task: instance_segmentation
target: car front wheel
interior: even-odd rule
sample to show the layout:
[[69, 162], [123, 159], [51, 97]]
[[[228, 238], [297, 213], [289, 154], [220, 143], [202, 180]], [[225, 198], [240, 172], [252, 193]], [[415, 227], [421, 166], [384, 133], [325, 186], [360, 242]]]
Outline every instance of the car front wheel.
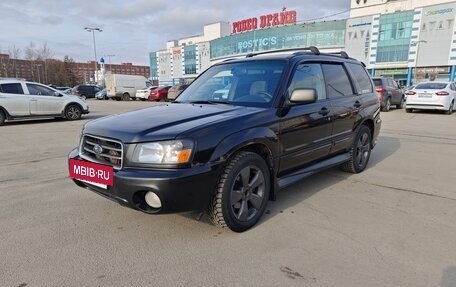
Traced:
[[448, 110], [444, 112], [448, 115], [451, 115], [453, 111], [454, 103], [455, 102], [451, 102], [451, 103]]
[[6, 117], [3, 111], [0, 110], [0, 125], [1, 125], [5, 122], [6, 118]]
[[77, 120], [81, 118], [82, 112], [81, 108], [78, 106], [73, 104], [68, 106], [65, 109], [65, 118], [68, 120]]
[[269, 198], [270, 188], [270, 176], [268, 167], [263, 158], [256, 153], [248, 152], [239, 152], [232, 157], [225, 167], [219, 179], [219, 182], [211, 205], [209, 209], [209, 215], [213, 223], [218, 226], [225, 228], [227, 227], [233, 231], [238, 232], [242, 232], [250, 228], [256, 224], [264, 213]]
[[370, 157], [371, 151], [371, 131], [366, 125], [361, 126], [350, 151], [350, 159], [346, 163], [342, 165], [342, 169], [347, 172], [356, 173], [362, 172], [366, 167]]

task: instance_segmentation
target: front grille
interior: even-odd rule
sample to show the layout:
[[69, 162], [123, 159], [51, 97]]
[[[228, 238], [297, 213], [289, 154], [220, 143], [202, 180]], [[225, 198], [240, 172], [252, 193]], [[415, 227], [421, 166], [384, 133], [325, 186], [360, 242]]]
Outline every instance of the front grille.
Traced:
[[116, 169], [121, 169], [123, 161], [123, 144], [119, 141], [85, 134], [83, 137], [80, 148], [80, 156], [88, 160], [103, 164], [107, 164], [112, 166]]

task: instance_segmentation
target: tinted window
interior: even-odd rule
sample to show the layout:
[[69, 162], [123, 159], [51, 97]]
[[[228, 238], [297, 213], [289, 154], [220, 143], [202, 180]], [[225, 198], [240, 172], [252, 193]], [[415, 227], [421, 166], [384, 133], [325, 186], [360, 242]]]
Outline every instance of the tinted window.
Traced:
[[340, 64], [323, 64], [322, 66], [326, 83], [326, 88], [329, 98], [334, 98], [343, 96], [348, 95], [352, 95], [353, 93], [352, 87], [348, 76], [346, 72], [344, 67]]
[[46, 87], [40, 86], [41, 85], [31, 84], [27, 83], [26, 85], [29, 91], [29, 94], [32, 95], [39, 95], [48, 96], [52, 96], [54, 95], [54, 91]]
[[296, 89], [313, 89], [316, 91], [318, 99], [326, 99], [326, 93], [324, 85], [324, 81], [321, 66], [318, 64], [300, 64], [297, 68], [294, 75], [289, 87], [288, 90], [289, 95]]
[[445, 83], [423, 83], [416, 85], [415, 89], [443, 89], [449, 84]]
[[371, 82], [370, 77], [367, 72], [364, 68], [363, 66], [356, 64], [348, 63], [348, 67], [352, 73], [354, 77], [354, 79], [355, 85], [359, 94], [368, 93], [374, 92], [373, 91], [373, 90]]
[[1, 89], [1, 92], [5, 93], [16, 94], [24, 94], [22, 87], [20, 83], [13, 83], [9, 84], [4, 84], [0, 85]]
[[380, 79], [373, 79], [374, 84], [377, 88], [378, 87], [382, 86], [382, 80]]

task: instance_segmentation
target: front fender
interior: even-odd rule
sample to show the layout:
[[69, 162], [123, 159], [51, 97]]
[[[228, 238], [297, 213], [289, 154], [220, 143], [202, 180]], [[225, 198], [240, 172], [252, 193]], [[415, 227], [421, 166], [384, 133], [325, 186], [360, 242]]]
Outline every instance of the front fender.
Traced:
[[276, 133], [271, 129], [264, 127], [258, 127], [240, 131], [225, 137], [217, 146], [211, 156], [210, 162], [217, 163], [225, 162], [229, 158], [236, 152], [246, 147], [253, 145], [261, 145], [265, 147], [269, 154], [270, 161], [268, 164], [273, 168], [278, 165], [278, 160], [279, 142]]

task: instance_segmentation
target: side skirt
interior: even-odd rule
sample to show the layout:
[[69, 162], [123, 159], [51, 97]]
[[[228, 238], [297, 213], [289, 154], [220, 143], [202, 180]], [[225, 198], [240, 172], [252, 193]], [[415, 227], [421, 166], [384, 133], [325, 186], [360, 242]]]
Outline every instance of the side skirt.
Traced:
[[337, 166], [349, 160], [350, 154], [351, 153], [347, 152], [330, 158], [320, 162], [314, 164], [303, 169], [299, 170], [287, 175], [282, 177], [277, 180], [278, 188], [281, 189], [290, 185], [302, 179], [326, 169], [332, 167]]

